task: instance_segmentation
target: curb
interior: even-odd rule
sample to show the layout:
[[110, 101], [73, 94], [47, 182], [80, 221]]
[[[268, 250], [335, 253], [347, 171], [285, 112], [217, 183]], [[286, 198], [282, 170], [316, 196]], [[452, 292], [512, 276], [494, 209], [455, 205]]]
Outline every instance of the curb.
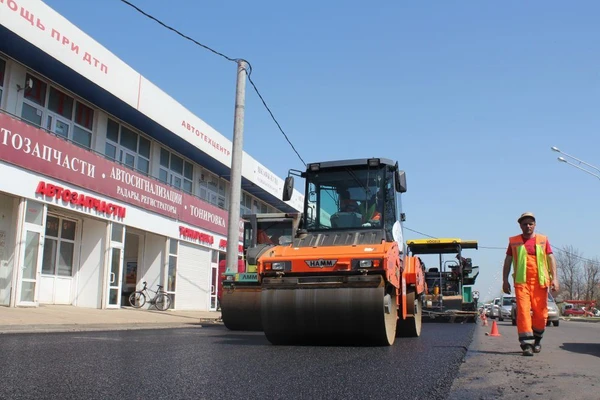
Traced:
[[74, 324], [52, 325], [25, 325], [5, 326], [0, 329], [0, 336], [4, 335], [17, 334], [57, 333], [84, 332], [115, 331], [148, 330], [194, 328], [202, 328], [209, 325], [216, 325], [221, 324], [214, 320], [200, 320], [199, 322], [181, 323], [170, 323], [166, 324], [154, 323], [134, 323], [126, 325], [122, 324], [96, 324], [78, 325]]

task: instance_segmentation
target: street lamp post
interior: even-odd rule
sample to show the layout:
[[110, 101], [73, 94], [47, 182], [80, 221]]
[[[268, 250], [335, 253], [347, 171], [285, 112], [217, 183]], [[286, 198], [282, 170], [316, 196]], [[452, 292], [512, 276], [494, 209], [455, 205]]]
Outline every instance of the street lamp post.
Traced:
[[578, 162], [580, 164], [576, 164], [571, 162], [562, 156], [557, 158], [558, 161], [565, 163], [571, 166], [581, 170], [593, 176], [594, 176], [600, 180], [600, 174], [594, 173], [585, 168], [581, 167], [582, 164], [599, 172], [600, 173], [600, 168], [597, 167], [577, 158], [562, 151], [558, 147], [552, 146], [551, 150], [559, 153], [565, 156]]

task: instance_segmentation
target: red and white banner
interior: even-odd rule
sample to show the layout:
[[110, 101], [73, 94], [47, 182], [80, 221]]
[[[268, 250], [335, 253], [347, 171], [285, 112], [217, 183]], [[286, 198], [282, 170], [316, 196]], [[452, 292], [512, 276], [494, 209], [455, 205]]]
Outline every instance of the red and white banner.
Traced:
[[23, 168], [93, 191], [97, 193], [177, 220], [222, 235], [227, 235], [227, 212], [202, 200], [160, 182], [156, 178], [149, 177], [113, 162], [98, 154], [89, 151], [21, 121], [0, 113], [0, 159]]

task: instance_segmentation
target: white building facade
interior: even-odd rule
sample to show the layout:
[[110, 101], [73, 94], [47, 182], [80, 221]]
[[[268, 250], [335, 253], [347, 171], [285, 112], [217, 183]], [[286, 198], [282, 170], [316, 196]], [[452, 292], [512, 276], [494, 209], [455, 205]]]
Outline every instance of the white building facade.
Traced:
[[[36, 306], [40, 304], [65, 304], [93, 308], [117, 308], [127, 304], [127, 296], [146, 281], [153, 290], [160, 284], [173, 296], [173, 309], [214, 310], [217, 305], [218, 262], [225, 257], [232, 143], [40, 0], [0, 0], [0, 215], [0, 306]], [[241, 212], [295, 212], [301, 209], [303, 196], [296, 192], [291, 202], [280, 201], [284, 181], [244, 152], [243, 158]]]

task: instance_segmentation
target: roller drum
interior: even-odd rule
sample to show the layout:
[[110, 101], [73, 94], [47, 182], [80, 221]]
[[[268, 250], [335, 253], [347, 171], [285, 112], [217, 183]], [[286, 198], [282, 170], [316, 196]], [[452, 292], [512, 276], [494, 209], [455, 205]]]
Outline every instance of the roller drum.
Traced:
[[382, 278], [376, 277], [368, 282], [349, 282], [338, 284], [323, 282], [307, 284], [287, 284], [270, 286], [264, 282], [261, 294], [261, 304], [262, 326], [268, 340], [273, 344], [319, 344], [342, 345], [393, 345], [396, 331], [397, 308], [394, 290], [387, 292]]
[[260, 286], [249, 287], [237, 286], [234, 289], [226, 288], [223, 293], [221, 299], [221, 314], [224, 325], [230, 330], [239, 331], [262, 331], [261, 316], [261, 290]]

